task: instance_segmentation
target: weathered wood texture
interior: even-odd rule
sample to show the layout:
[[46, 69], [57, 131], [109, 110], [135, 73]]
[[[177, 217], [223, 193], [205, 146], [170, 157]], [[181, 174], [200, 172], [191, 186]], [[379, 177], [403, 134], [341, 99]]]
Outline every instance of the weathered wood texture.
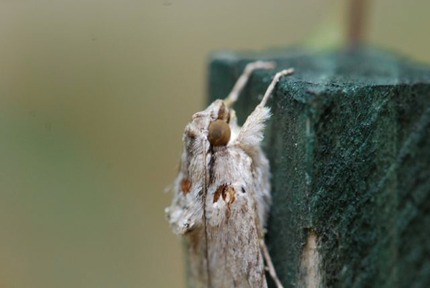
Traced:
[[[226, 96], [247, 62], [257, 59], [274, 59], [278, 64], [278, 70], [294, 66], [296, 74], [281, 81], [270, 103], [273, 116], [266, 130], [265, 149], [271, 162], [273, 203], [267, 238], [270, 251], [279, 276], [286, 287], [430, 287], [430, 68], [412, 63], [395, 55], [372, 49], [364, 49], [352, 54], [337, 52], [316, 55], [291, 51], [283, 53], [251, 55], [235, 54], [216, 54], [210, 64], [209, 89], [210, 100]], [[241, 122], [253, 110], [271, 79], [272, 72], [257, 71], [235, 107]], [[316, 250], [311, 247], [316, 240]]]

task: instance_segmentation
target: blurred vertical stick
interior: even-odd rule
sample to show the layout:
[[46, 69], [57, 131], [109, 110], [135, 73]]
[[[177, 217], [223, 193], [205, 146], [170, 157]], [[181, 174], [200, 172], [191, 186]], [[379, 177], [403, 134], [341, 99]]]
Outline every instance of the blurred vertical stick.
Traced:
[[347, 36], [347, 45], [349, 49], [354, 49], [362, 43], [365, 37], [366, 19], [367, 14], [366, 14], [368, 6], [368, 0], [350, 0], [349, 11], [348, 27]]

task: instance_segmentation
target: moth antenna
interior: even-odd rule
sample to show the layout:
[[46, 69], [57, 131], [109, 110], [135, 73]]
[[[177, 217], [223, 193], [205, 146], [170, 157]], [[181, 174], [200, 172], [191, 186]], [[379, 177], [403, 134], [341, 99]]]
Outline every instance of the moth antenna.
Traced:
[[229, 107], [233, 105], [237, 100], [240, 94], [243, 90], [250, 77], [253, 72], [254, 71], [258, 69], [272, 69], [276, 66], [275, 62], [259, 61], [258, 61], [247, 64], [242, 74], [236, 82], [233, 88], [229, 94], [224, 101], [225, 105]]
[[292, 74], [294, 73], [294, 69], [292, 68], [284, 70], [283, 70], [277, 73], [274, 77], [272, 81], [268, 87], [260, 103], [257, 107], [264, 107], [266, 104], [269, 98], [273, 92], [274, 88], [281, 78]]

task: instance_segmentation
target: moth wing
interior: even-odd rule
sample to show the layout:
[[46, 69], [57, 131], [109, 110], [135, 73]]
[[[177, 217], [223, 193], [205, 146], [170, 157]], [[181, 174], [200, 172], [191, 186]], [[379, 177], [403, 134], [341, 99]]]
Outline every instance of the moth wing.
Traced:
[[[184, 148], [181, 159], [180, 170], [173, 186], [174, 197], [171, 205], [166, 211], [170, 224], [176, 234], [184, 234], [202, 226], [203, 222], [203, 209], [204, 204], [203, 197], [203, 192], [205, 189], [205, 174], [206, 172], [204, 163], [207, 161], [205, 151], [209, 144], [198, 138], [197, 145], [192, 145], [191, 149]], [[190, 138], [185, 138], [186, 142]], [[188, 125], [185, 132], [189, 129]]]
[[213, 287], [267, 287], [265, 276], [264, 261], [261, 253], [260, 242], [263, 236], [262, 226], [257, 207], [256, 186], [253, 181], [254, 177], [251, 166], [253, 160], [241, 150], [230, 147], [223, 152], [217, 152], [213, 170], [213, 182], [209, 187], [206, 202], [206, 219], [208, 258], [210, 270], [210, 280]]

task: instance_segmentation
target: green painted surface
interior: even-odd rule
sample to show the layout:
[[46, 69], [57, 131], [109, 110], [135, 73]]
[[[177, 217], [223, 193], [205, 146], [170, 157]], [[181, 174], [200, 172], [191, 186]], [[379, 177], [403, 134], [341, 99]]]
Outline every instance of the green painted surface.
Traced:
[[[271, 161], [273, 205], [267, 238], [270, 251], [280, 278], [286, 287], [297, 287], [300, 276], [300, 259], [309, 229], [316, 231], [323, 287], [430, 287], [430, 68], [413, 63], [385, 51], [365, 49], [353, 54], [338, 52], [317, 54], [288, 50], [251, 55], [226, 53], [214, 55], [210, 65], [209, 88], [210, 100], [225, 97], [247, 62], [257, 59], [274, 59], [280, 68], [295, 67], [296, 74], [281, 81], [269, 105], [274, 113], [266, 131], [265, 149]], [[255, 106], [271, 79], [271, 72], [257, 70], [235, 108], [242, 123]]]

